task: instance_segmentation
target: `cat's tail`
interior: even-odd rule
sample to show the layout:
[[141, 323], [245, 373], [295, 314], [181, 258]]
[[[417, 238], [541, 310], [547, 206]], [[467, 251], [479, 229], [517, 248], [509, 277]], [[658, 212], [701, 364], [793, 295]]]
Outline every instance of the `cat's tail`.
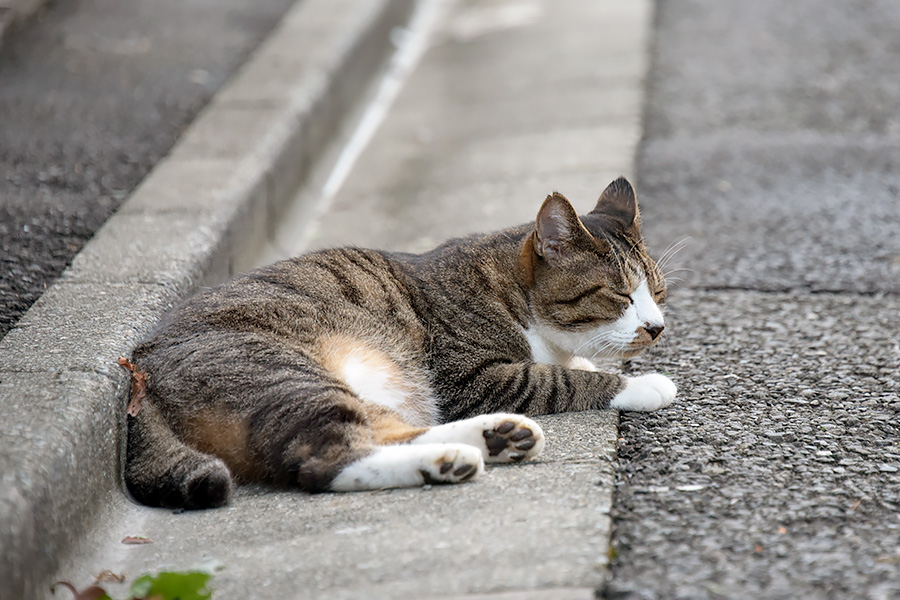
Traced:
[[233, 492], [233, 483], [230, 471], [222, 460], [189, 447], [180, 440], [170, 428], [156, 406], [145, 400], [137, 416], [128, 418], [128, 431], [125, 474], [125, 483], [133, 498], [143, 504], [161, 507], [195, 509], [220, 507], [228, 503]]

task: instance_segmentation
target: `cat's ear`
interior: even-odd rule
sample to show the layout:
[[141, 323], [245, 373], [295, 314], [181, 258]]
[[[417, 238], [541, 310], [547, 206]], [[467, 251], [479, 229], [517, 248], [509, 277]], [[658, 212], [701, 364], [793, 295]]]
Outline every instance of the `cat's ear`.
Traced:
[[624, 230], [635, 229], [639, 228], [639, 211], [636, 200], [634, 189], [625, 177], [620, 177], [607, 186], [600, 196], [596, 206], [591, 212], [605, 215], [620, 224]]
[[551, 262], [568, 255], [579, 245], [590, 239], [590, 235], [584, 227], [571, 203], [561, 194], [555, 192], [546, 198], [537, 216], [534, 235], [534, 252], [539, 256]]

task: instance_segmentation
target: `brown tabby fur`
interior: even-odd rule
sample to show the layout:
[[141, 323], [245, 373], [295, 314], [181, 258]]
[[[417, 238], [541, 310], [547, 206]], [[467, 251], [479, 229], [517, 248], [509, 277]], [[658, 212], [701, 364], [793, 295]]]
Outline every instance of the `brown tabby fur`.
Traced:
[[[621, 293], [638, 277], [646, 277], [651, 289], [664, 296], [665, 282], [644, 248], [632, 187], [622, 178], [609, 186], [592, 212], [580, 219], [560, 194], [549, 196], [536, 223], [450, 241], [421, 256], [345, 247], [313, 253], [240, 275], [219, 287], [203, 290], [172, 312], [134, 352], [134, 362], [150, 376], [142, 411], [129, 421], [126, 482], [135, 499], [150, 505], [196, 508], [222, 505], [230, 499], [233, 478], [295, 486], [311, 492], [324, 491], [342, 467], [372, 452], [377, 445], [408, 442], [435, 424], [499, 410], [535, 415], [606, 407], [623, 385], [623, 377], [534, 362], [524, 331], [538, 319], [561, 329], [576, 330], [615, 320], [628, 306]], [[428, 396], [437, 400], [439, 416], [424, 410], [405, 422], [397, 412], [359, 399], [341, 378], [337, 366], [349, 352], [386, 368], [396, 384], [408, 388], [414, 406]], [[559, 222], [541, 215], [548, 205], [565, 218], [574, 233], [560, 235]]]

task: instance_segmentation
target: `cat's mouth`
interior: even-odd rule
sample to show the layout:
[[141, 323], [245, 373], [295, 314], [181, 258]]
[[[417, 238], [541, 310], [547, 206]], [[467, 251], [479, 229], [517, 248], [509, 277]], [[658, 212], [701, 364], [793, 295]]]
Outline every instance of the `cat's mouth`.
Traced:
[[660, 326], [651, 328], [641, 327], [636, 333], [636, 335], [632, 342], [622, 349], [621, 353], [621, 357], [625, 359], [633, 358], [659, 343], [664, 326]]

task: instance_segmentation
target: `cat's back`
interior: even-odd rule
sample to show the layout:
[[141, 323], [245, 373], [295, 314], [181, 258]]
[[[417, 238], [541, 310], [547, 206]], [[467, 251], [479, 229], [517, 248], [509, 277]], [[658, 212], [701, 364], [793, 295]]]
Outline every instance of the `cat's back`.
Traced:
[[390, 254], [377, 251], [351, 248], [341, 248], [321, 251], [282, 261], [241, 274], [218, 286], [201, 290], [168, 315], [163, 324], [163, 330], [181, 327], [254, 331], [295, 335], [300, 332], [325, 328], [344, 328], [368, 316], [380, 317], [395, 313], [406, 313], [409, 305], [414, 304], [407, 276]]
[[425, 343], [425, 328], [422, 323], [419, 297], [408, 266], [392, 254], [371, 250], [341, 248], [321, 251], [282, 261], [237, 276], [218, 286], [201, 290], [167, 315], [147, 339], [136, 348], [133, 358], [150, 369], [171, 371], [177, 363], [196, 356], [220, 357], [222, 362], [232, 361], [251, 352], [255, 342], [319, 357], [329, 344], [358, 346], [406, 354], [421, 349]]

